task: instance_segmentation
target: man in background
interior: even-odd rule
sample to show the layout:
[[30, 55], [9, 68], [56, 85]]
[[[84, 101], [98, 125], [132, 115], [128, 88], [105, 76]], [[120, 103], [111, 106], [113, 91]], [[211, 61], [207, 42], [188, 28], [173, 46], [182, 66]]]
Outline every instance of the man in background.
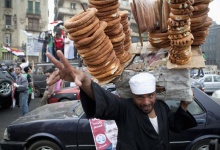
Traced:
[[26, 112], [27, 114], [29, 110], [28, 107], [28, 81], [26, 77], [22, 75], [22, 70], [20, 66], [17, 66], [15, 71], [17, 76], [16, 77], [16, 83], [14, 83], [14, 85], [16, 88], [16, 90], [19, 94], [19, 102], [22, 113], [22, 116], [26, 114]]
[[33, 91], [34, 87], [30, 73], [31, 73], [31, 68], [29, 67], [25, 67], [24, 70], [25, 72], [24, 77], [25, 75], [28, 81], [28, 106], [29, 106], [31, 99], [31, 95]]
[[105, 134], [107, 138], [111, 143], [106, 149], [107, 150], [116, 150], [117, 138], [118, 133], [118, 129], [116, 124], [114, 120], [106, 120], [104, 124], [105, 132]]
[[54, 40], [54, 47], [55, 45], [54, 50], [55, 51], [54, 54], [55, 57], [58, 61], [59, 59], [56, 54], [56, 51], [60, 50], [64, 53], [63, 49], [64, 47], [64, 41], [60, 36], [60, 34], [56, 34], [56, 36]]
[[26, 62], [25, 58], [22, 58], [21, 62], [22, 61], [21, 65], [20, 63], [21, 70], [22, 68], [22, 73], [25, 73], [24, 70], [25, 67], [29, 66], [29, 62], [28, 57]]

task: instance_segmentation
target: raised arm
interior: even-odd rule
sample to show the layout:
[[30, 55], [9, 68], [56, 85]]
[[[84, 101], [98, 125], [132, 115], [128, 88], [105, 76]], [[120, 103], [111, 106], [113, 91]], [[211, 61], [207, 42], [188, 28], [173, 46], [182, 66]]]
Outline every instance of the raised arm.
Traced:
[[55, 83], [60, 79], [63, 79], [67, 81], [73, 82], [83, 90], [90, 98], [94, 100], [94, 93], [91, 84], [92, 81], [91, 80], [83, 71], [77, 69], [71, 65], [67, 59], [66, 59], [61, 51], [57, 51], [57, 55], [60, 59], [60, 61], [59, 61], [53, 57], [50, 53], [46, 53], [46, 55], [50, 60], [58, 69], [57, 71], [53, 72], [47, 82], [48, 85], [51, 85]]

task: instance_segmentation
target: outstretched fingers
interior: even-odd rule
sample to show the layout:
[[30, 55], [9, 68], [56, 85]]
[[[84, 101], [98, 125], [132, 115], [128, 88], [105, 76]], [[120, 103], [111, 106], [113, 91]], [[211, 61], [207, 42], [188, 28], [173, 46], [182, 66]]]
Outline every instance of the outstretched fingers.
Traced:
[[62, 70], [64, 68], [62, 64], [63, 63], [61, 63], [53, 56], [48, 52], [47, 51], [46, 55], [51, 62], [60, 70]]
[[64, 56], [62, 52], [63, 51], [58, 50], [57, 53], [57, 54], [60, 59], [60, 60], [62, 63], [64, 67], [64, 68], [69, 70], [69, 69], [73, 68], [71, 64], [69, 62]]

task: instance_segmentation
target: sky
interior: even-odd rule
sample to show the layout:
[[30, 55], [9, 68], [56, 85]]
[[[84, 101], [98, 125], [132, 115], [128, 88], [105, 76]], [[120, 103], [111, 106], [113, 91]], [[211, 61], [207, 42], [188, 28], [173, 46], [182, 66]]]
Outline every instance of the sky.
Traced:
[[[213, 0], [209, 5], [210, 10], [208, 14], [208, 16], [212, 18], [214, 20], [212, 21], [216, 21], [217, 24], [220, 24], [220, 0]], [[54, 0], [48, 0], [49, 12], [49, 23], [53, 21], [54, 21]], [[49, 30], [53, 29], [53, 26], [52, 25], [48, 25]]]

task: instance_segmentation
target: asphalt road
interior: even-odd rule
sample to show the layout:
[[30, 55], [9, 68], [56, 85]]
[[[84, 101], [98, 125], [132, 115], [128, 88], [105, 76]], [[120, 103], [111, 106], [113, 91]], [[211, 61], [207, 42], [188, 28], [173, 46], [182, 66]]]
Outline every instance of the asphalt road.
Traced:
[[[16, 106], [13, 108], [4, 109], [0, 107], [0, 142], [3, 138], [3, 136], [5, 128], [12, 122], [17, 119], [21, 116], [21, 111], [19, 107]], [[40, 99], [42, 98], [36, 98], [32, 100], [29, 107], [29, 111], [31, 111], [40, 106]], [[1, 150], [1, 147], [0, 149]]]

